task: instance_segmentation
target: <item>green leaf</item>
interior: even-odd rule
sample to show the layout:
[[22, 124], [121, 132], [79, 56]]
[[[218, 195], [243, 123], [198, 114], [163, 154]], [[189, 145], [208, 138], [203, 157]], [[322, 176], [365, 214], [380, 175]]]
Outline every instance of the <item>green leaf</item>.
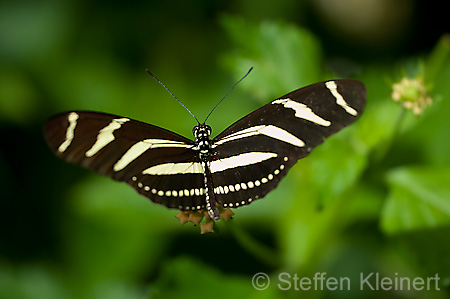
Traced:
[[139, 275], [147, 267], [158, 262], [159, 252], [164, 251], [169, 241], [167, 231], [175, 229], [184, 229], [189, 232], [189, 226], [182, 227], [174, 216], [176, 212], [153, 204], [147, 199], [130, 190], [129, 186], [115, 182], [107, 178], [94, 175], [81, 181], [70, 191], [71, 215], [65, 219], [63, 230], [65, 249], [68, 259], [69, 267], [76, 283], [91, 286], [104, 283], [110, 280], [122, 279]]
[[348, 134], [340, 134], [340, 136], [336, 136], [326, 141], [315, 150], [308, 161], [311, 165], [310, 171], [307, 175], [311, 177], [312, 182], [320, 195], [323, 202], [326, 203], [332, 201], [343, 194], [350, 187], [357, 181], [365, 167], [367, 159], [365, 153], [359, 153], [352, 143], [352, 137]]
[[400, 233], [392, 236], [390, 240], [400, 257], [409, 265], [417, 267], [428, 276], [438, 273], [441, 280], [438, 284], [442, 287], [449, 284], [450, 278], [450, 258], [448, 258], [448, 254], [450, 251], [450, 243], [447, 241], [450, 240], [450, 229], [449, 225], [441, 228], [428, 229], [417, 231]]
[[0, 298], [15, 299], [39, 299], [43, 298], [50, 299], [72, 299], [76, 298], [101, 299], [105, 298], [112, 299], [132, 299], [145, 298], [142, 289], [124, 280], [110, 280], [95, 284], [90, 288], [86, 288], [87, 284], [81, 284], [79, 278], [68, 277], [66, 269], [63, 270], [52, 265], [52, 267], [43, 264], [14, 266], [4, 262], [0, 262]]
[[237, 52], [229, 53], [225, 56], [225, 66], [231, 70], [238, 77], [243, 75], [252, 65], [255, 69], [252, 74], [246, 80], [244, 87], [257, 97], [266, 100], [275, 96], [280, 96], [280, 92], [287, 92], [305, 85], [313, 83], [319, 80], [320, 76], [321, 57], [322, 53], [319, 43], [313, 35], [308, 31], [295, 26], [274, 22], [249, 23], [242, 19], [229, 16], [222, 18], [222, 24], [233, 44], [232, 48], [237, 49]]
[[387, 178], [390, 189], [390, 193], [387, 200], [381, 215], [381, 225], [383, 230], [388, 233], [397, 233], [403, 231], [408, 231], [429, 228], [434, 228], [450, 224], [450, 166], [440, 168], [420, 168], [406, 167], [394, 170], [389, 173]]
[[73, 298], [69, 293], [61, 278], [57, 272], [44, 265], [39, 265], [13, 266], [2, 261], [0, 264], [0, 298], [19, 299], [30, 299], [47, 298], [51, 299], [55, 298], [66, 299], [71, 299]]
[[252, 286], [252, 282], [251, 277], [247, 277], [228, 275], [224, 275], [215, 269], [190, 258], [184, 257], [179, 257], [167, 262], [166, 262], [156, 281], [150, 287], [151, 298], [193, 298], [208, 297], [218, 299], [222, 298], [226, 299], [235, 297], [240, 298], [252, 298], [256, 295], [262, 295], [268, 298], [276, 298], [273, 291], [277, 291], [270, 288], [263, 292], [255, 290]]

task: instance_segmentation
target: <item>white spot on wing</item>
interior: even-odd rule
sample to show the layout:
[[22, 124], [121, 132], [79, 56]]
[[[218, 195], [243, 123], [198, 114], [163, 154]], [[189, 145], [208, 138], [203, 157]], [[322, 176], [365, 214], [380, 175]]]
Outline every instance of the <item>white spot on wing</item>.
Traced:
[[109, 125], [104, 128], [100, 130], [95, 143], [94, 144], [85, 154], [86, 157], [91, 157], [95, 155], [97, 153], [103, 148], [115, 139], [113, 132], [121, 127], [125, 122], [129, 121], [129, 119], [127, 118], [122, 118], [118, 119], [113, 119]]
[[122, 170], [137, 158], [149, 149], [169, 147], [179, 147], [190, 148], [193, 146], [182, 142], [169, 140], [157, 139], [145, 139], [147, 140], [140, 141], [136, 143], [128, 149], [122, 157], [113, 165], [113, 170], [117, 172]]
[[265, 152], [248, 152], [250, 153], [245, 153], [233, 156], [218, 160], [212, 161], [210, 165], [210, 169], [212, 173], [220, 172], [225, 170], [234, 168], [262, 162], [271, 158], [277, 157], [277, 153]]
[[153, 166], [144, 170], [141, 174], [156, 175], [164, 175], [187, 174], [203, 174], [203, 169], [200, 162], [184, 162], [182, 163], [166, 163]]
[[257, 135], [264, 135], [299, 147], [303, 147], [305, 144], [303, 141], [294, 135], [283, 129], [272, 125], [260, 125], [252, 127], [234, 133], [227, 136], [216, 142], [214, 146], [217, 146], [226, 142], [240, 139]]
[[358, 114], [356, 110], [349, 106], [342, 96], [337, 90], [337, 86], [335, 82], [336, 81], [329, 81], [325, 83], [326, 87], [329, 89], [332, 94], [336, 99], [336, 103], [340, 106], [346, 110], [346, 112], [354, 116], [357, 116]]
[[331, 125], [330, 121], [324, 119], [313, 112], [309, 107], [302, 103], [297, 102], [290, 99], [279, 99], [274, 101], [273, 100], [272, 104], [282, 104], [285, 108], [289, 108], [294, 110], [295, 112], [295, 117], [304, 119], [312, 122], [319, 125], [327, 127]]
[[303, 147], [305, 144], [303, 141], [292, 134], [278, 127], [271, 125], [269, 125], [259, 130], [259, 133], [270, 137], [276, 139], [280, 140], [285, 142], [299, 147]]
[[59, 146], [58, 150], [59, 152], [63, 152], [68, 148], [72, 141], [74, 137], [74, 131], [76, 127], [77, 123], [77, 118], [78, 120], [79, 116], [77, 113], [73, 112], [71, 113], [70, 113], [68, 117], [69, 125], [66, 132], [66, 137], [63, 143]]

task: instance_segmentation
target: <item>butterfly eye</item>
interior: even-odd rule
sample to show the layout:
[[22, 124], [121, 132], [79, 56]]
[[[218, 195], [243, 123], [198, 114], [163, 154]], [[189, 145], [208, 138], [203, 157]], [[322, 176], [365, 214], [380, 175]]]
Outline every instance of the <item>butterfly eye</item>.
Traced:
[[197, 135], [199, 127], [197, 126], [195, 126], [192, 131], [193, 134], [196, 138], [197, 136]]
[[208, 125], [206, 125], [205, 128], [208, 136], [210, 136], [212, 131], [211, 127]]

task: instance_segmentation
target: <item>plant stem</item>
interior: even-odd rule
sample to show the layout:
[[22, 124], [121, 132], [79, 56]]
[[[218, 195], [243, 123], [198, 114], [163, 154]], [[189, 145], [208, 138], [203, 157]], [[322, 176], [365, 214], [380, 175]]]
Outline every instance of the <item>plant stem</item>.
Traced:
[[242, 227], [236, 225], [233, 220], [225, 222], [227, 226], [236, 240], [244, 249], [263, 262], [268, 265], [275, 267], [279, 267], [279, 259], [277, 255], [273, 249], [269, 248], [261, 243], [255, 239], [241, 228]]

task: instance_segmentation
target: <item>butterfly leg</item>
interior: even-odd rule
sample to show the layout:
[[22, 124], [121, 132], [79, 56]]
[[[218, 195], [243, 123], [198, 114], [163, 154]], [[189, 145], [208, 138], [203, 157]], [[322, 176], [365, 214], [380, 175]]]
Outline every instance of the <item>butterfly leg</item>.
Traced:
[[215, 195], [213, 185], [212, 177], [209, 166], [209, 163], [203, 160], [202, 165], [204, 172], [204, 183], [206, 191], [205, 193], [206, 207], [208, 213], [211, 219], [215, 220], [219, 220], [220, 218], [219, 212], [216, 205]]

